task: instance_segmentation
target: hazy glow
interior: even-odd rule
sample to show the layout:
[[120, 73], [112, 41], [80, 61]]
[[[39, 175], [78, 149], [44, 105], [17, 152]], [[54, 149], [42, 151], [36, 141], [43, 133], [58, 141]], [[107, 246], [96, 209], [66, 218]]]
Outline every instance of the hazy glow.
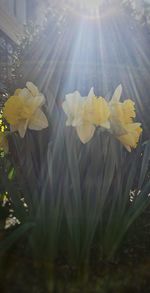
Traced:
[[76, 4], [77, 5], [82, 7], [86, 9], [98, 9], [100, 2], [100, 0], [74, 0], [74, 1]]
[[98, 16], [100, 4], [102, 3], [102, 0], [69, 0], [65, 2], [70, 6], [70, 8], [73, 13], [83, 16], [97, 17]]
[[[125, 18], [116, 5], [110, 5], [110, 1], [104, 0], [59, 0], [56, 2], [60, 8], [60, 21], [62, 18], [67, 25], [60, 25], [60, 33], [58, 38], [58, 25], [49, 28], [49, 36], [46, 44], [41, 42], [37, 50], [38, 57], [34, 70], [35, 78], [39, 79], [41, 83], [39, 87], [47, 89], [54, 79], [54, 88], [53, 99], [49, 99], [49, 107], [51, 112], [55, 101], [60, 95], [60, 99], [64, 99], [65, 94], [79, 89], [82, 95], [87, 95], [91, 87], [97, 88], [96, 94], [108, 94], [108, 100], [110, 97], [110, 88], [114, 88], [117, 84], [125, 82], [130, 86], [125, 88], [128, 96], [135, 97], [136, 103], [141, 111], [142, 118], [144, 111], [143, 112], [142, 92], [143, 88], [138, 86], [139, 81], [144, 79], [145, 76], [149, 76], [149, 61], [145, 49], [145, 45], [144, 41], [138, 42], [145, 39], [141, 37], [141, 30], [136, 30], [136, 37], [133, 39], [133, 32], [130, 27], [130, 23], [126, 23], [126, 19], [130, 20], [130, 16]], [[99, 1], [99, 7], [97, 8], [97, 17], [94, 8]], [[35, 48], [32, 55], [35, 56]], [[44, 74], [41, 73], [43, 69]]]

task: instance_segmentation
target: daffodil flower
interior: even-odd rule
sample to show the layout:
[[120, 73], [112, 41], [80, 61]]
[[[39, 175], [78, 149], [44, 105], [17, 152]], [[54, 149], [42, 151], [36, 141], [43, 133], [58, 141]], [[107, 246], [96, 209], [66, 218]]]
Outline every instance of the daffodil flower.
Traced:
[[83, 108], [84, 103], [83, 105], [84, 98], [79, 95], [81, 94], [77, 91], [74, 92], [74, 93], [66, 95], [66, 99], [63, 103], [62, 105], [63, 109], [67, 116], [66, 126], [71, 126], [75, 127], [82, 124]]
[[8, 153], [9, 150], [7, 137], [6, 134], [7, 133], [1, 132], [0, 133], [0, 149], [4, 151], [6, 153]]
[[64, 111], [68, 117], [66, 124], [67, 126], [71, 126], [75, 127], [78, 135], [80, 139], [83, 143], [87, 143], [93, 136], [96, 128], [96, 126], [102, 126], [100, 127], [110, 128], [109, 118], [110, 112], [108, 104], [105, 100], [104, 98], [95, 96], [93, 88], [92, 87], [87, 97], [81, 97], [80, 93], [77, 91], [73, 93], [66, 96], [66, 100], [63, 102], [62, 106]]
[[134, 102], [130, 99], [125, 100], [127, 101], [121, 102], [120, 103], [120, 99], [122, 92], [122, 87], [120, 84], [116, 89], [114, 93], [110, 102], [109, 103], [111, 115], [110, 114], [111, 132], [117, 135], [125, 134], [126, 132], [125, 127], [124, 129], [124, 124], [132, 123], [134, 118], [136, 117], [135, 110], [135, 106]]
[[88, 97], [86, 101], [85, 100], [84, 113], [84, 120], [96, 126], [99, 126], [104, 127], [108, 129], [110, 128], [109, 118], [110, 114], [110, 110], [108, 104], [105, 100], [105, 99], [101, 97], [97, 97], [94, 95], [89, 97]]
[[87, 97], [81, 97], [80, 93], [77, 91], [71, 94], [67, 95], [65, 100], [62, 105], [63, 109], [67, 116], [66, 125], [75, 127], [80, 140], [84, 143], [88, 142], [93, 136], [95, 131], [96, 127], [101, 127], [105, 128], [109, 131], [125, 146], [128, 151], [131, 151], [131, 149], [136, 147], [142, 130], [139, 123], [134, 123], [134, 119], [136, 116], [135, 110], [135, 106], [134, 102], [130, 99], [125, 100], [124, 102], [120, 102], [120, 98], [122, 93], [122, 87], [120, 84], [116, 89], [109, 104], [103, 97], [96, 97], [92, 87], [89, 94]]
[[109, 104], [110, 108], [110, 124], [111, 126], [110, 131], [125, 147], [128, 151], [131, 151], [131, 148], [136, 148], [142, 129], [140, 126], [142, 124], [138, 123], [134, 123], [134, 119], [136, 116], [135, 110], [135, 106], [134, 102], [130, 99], [125, 100], [124, 102], [120, 102], [120, 98], [122, 93], [122, 87], [120, 84], [116, 89]]
[[124, 146], [130, 153], [132, 148], [136, 148], [137, 146], [137, 144], [139, 140], [139, 138], [142, 132], [141, 124], [139, 123], [130, 123], [132, 124], [128, 124], [125, 126], [126, 132], [126, 134], [119, 136], [117, 138]]
[[116, 120], [121, 122], [122, 123], [132, 123], [133, 118], [137, 117], [136, 116], [135, 111], [135, 103], [130, 99], [125, 100], [124, 102], [120, 102], [120, 98], [122, 93], [122, 87], [120, 84], [116, 89], [111, 100], [109, 104], [110, 105], [111, 115], [113, 119], [117, 119]]
[[[73, 93], [66, 95], [66, 100], [63, 102], [62, 107], [64, 111], [67, 116], [66, 126], [71, 126], [75, 127], [78, 135], [82, 143], [86, 143], [93, 137], [95, 129], [95, 126], [90, 123], [90, 122], [85, 120], [84, 113], [84, 109], [87, 97], [81, 97], [80, 93], [77, 91], [73, 92]], [[93, 87], [90, 91], [88, 96], [89, 98], [93, 96], [94, 94]]]
[[27, 82], [26, 84], [26, 88], [22, 89], [17, 89], [14, 94], [14, 95], [9, 98], [4, 105], [3, 111], [3, 115], [4, 117], [10, 125], [11, 132], [12, 131], [18, 131], [21, 137], [24, 137], [26, 132], [27, 128], [34, 130], [41, 130], [47, 127], [48, 127], [48, 122], [46, 117], [44, 113], [41, 108], [44, 103], [45, 103], [45, 99], [43, 95], [39, 92], [37, 87], [32, 83], [31, 82]]

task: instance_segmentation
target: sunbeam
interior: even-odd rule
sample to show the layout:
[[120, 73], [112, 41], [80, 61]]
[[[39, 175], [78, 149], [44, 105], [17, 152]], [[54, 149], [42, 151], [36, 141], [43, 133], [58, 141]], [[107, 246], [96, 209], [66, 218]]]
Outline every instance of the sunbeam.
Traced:
[[[128, 86], [128, 95], [136, 98], [141, 114], [143, 110], [142, 105], [143, 101], [139, 100], [140, 96], [134, 88], [138, 86], [136, 79], [141, 77], [140, 70], [144, 67], [149, 74], [149, 65], [148, 57], [145, 50], [146, 44], [144, 35], [141, 43], [141, 31], [133, 25], [133, 21], [118, 5], [114, 4], [110, 5], [110, 1], [85, 1], [63, 0], [52, 5], [57, 6], [59, 17], [59, 26], [61, 29], [61, 33], [58, 33], [58, 23], [51, 25], [50, 17], [45, 34], [41, 38], [37, 45], [33, 44], [33, 51], [30, 49], [30, 54], [31, 62], [24, 66], [24, 72], [26, 72], [26, 76], [32, 80], [32, 75], [39, 86], [46, 94], [48, 102], [49, 113], [51, 113], [56, 101], [59, 106], [67, 93], [79, 90], [83, 96], [88, 94], [91, 87], [93, 87], [97, 95], [110, 96], [112, 90], [120, 83], [125, 84], [124, 92]], [[61, 21], [63, 18], [65, 25], [63, 26]], [[51, 99], [48, 93], [51, 92]], [[105, 3], [109, 3], [108, 7]]]
[[[149, 215], [150, 197], [150, 107], [149, 99], [150, 87], [150, 73], [150, 32], [148, 24], [147, 12], [143, 18], [138, 19], [134, 13], [136, 9], [150, 11], [150, 5], [142, 6], [143, 0], [40, 0], [22, 1], [8, 0], [10, 9], [10, 2], [14, 2], [13, 13], [19, 13], [19, 20], [26, 11], [21, 11], [21, 2], [31, 3], [27, 10], [36, 8], [37, 12], [30, 18], [37, 20], [38, 28], [30, 32], [30, 24], [21, 46], [14, 53], [0, 34], [0, 58], [2, 78], [6, 75], [7, 83], [0, 82], [0, 256], [1, 292], [22, 292], [22, 288], [27, 292], [78, 292], [79, 288], [83, 288], [85, 292], [119, 292], [129, 291], [138, 292], [148, 292], [150, 285], [149, 279], [150, 257], [149, 249], [150, 235], [149, 231], [150, 223]], [[2, 61], [7, 55], [15, 60], [4, 69]], [[131, 276], [131, 269], [135, 282], [135, 287]], [[8, 87], [11, 82], [12, 89]], [[3, 52], [5, 57], [1, 58]]]
[[101, 6], [102, 0], [81, 0], [83, 1], [77, 0], [64, 0], [64, 4], [69, 11], [74, 15], [81, 17], [85, 17], [93, 20], [99, 18], [99, 10]]

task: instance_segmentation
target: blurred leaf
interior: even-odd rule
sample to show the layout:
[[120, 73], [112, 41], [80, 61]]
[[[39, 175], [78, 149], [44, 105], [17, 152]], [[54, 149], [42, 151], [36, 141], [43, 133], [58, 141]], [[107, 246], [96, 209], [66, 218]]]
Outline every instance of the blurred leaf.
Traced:
[[5, 252], [14, 244], [26, 233], [32, 228], [34, 227], [34, 224], [32, 223], [26, 223], [21, 225], [13, 231], [10, 232], [9, 237], [8, 235], [5, 239], [1, 241], [0, 246], [0, 250], [3, 254]]
[[12, 167], [8, 174], [8, 178], [9, 180], [13, 180], [15, 175], [15, 169]]
[[141, 189], [142, 186], [144, 182], [146, 174], [147, 173], [150, 160], [150, 139], [144, 146], [144, 150], [142, 163], [140, 175], [138, 188]]

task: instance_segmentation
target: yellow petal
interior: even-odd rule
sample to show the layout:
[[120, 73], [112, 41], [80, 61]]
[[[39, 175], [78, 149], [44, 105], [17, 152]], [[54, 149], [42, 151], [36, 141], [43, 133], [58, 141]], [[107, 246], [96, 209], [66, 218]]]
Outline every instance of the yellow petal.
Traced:
[[14, 95], [14, 96], [18, 96], [21, 92], [23, 90], [19, 88], [15, 90]]
[[142, 124], [138, 123], [133, 123], [129, 124], [125, 126], [125, 130], [127, 131], [127, 134], [123, 135], [117, 137], [120, 142], [125, 146], [128, 151], [131, 151], [131, 148], [136, 148], [138, 142], [142, 131], [142, 128], [139, 126]]
[[34, 107], [36, 109], [42, 106], [45, 102], [45, 98], [42, 94], [37, 96], [36, 96], [29, 99], [28, 101], [29, 107]]
[[[28, 120], [23, 120], [25, 121], [20, 121], [19, 125], [18, 126], [18, 131], [21, 137], [23, 138], [25, 135], [28, 125]], [[17, 129], [17, 126], [16, 127]]]
[[22, 110], [24, 106], [23, 99], [23, 97], [17, 96], [12, 96], [5, 102], [3, 110], [3, 115], [5, 119], [6, 119], [8, 123], [12, 125], [16, 125], [21, 116]]
[[131, 152], [131, 147], [127, 145], [124, 145], [124, 146], [128, 152]]
[[135, 111], [135, 103], [130, 99], [128, 99], [122, 103], [123, 112], [124, 118], [124, 123], [131, 123], [133, 118], [137, 117], [136, 116]]
[[32, 96], [34, 96], [35, 98], [35, 96], [39, 95], [39, 90], [38, 89], [33, 83], [28, 81], [26, 84], [27, 89], [31, 92]]
[[26, 88], [23, 88], [19, 93], [18, 97], [19, 96], [23, 97], [27, 99], [29, 98], [32, 98], [31, 92]]
[[93, 87], [92, 87], [88, 95], [88, 98], [91, 98], [95, 96], [94, 89]]
[[93, 136], [95, 131], [95, 127], [92, 125], [88, 124], [84, 124], [82, 125], [81, 125], [77, 127], [76, 128], [77, 133], [82, 143], [84, 143], [84, 144], [90, 141], [90, 140]]
[[81, 97], [80, 93], [77, 91], [74, 92], [70, 94], [67, 94], [66, 96], [66, 100], [68, 104], [69, 109], [72, 110], [72, 106], [74, 109], [74, 105], [80, 101], [81, 101], [82, 98]]
[[116, 88], [111, 100], [111, 103], [115, 102], [119, 102], [120, 100], [120, 99], [122, 92], [122, 88], [121, 84]]
[[84, 104], [85, 104], [84, 109], [84, 113], [83, 117], [84, 121], [86, 121], [91, 124], [93, 124], [97, 126], [101, 126], [103, 124], [108, 121], [110, 114], [110, 110], [108, 104], [105, 100], [104, 98], [100, 97], [98, 98], [94, 96], [95, 97], [89, 98], [87, 99]]
[[41, 109], [37, 109], [37, 110], [31, 118], [29, 122], [29, 126], [28, 124], [29, 129], [36, 130], [41, 130], [48, 127], [48, 121], [45, 115]]
[[114, 104], [112, 108], [112, 116], [111, 118], [122, 123], [124, 123], [128, 124], [133, 122], [133, 118], [135, 118], [136, 117], [135, 110], [134, 102], [132, 100], [128, 99], [122, 103], [119, 102]]
[[84, 98], [81, 97], [79, 92], [77, 91], [74, 92], [74, 93], [66, 95], [66, 100], [62, 103], [62, 107], [64, 111], [68, 118], [66, 124], [67, 126], [71, 126], [76, 127], [78, 125], [82, 124], [83, 117], [82, 119], [83, 112]]

